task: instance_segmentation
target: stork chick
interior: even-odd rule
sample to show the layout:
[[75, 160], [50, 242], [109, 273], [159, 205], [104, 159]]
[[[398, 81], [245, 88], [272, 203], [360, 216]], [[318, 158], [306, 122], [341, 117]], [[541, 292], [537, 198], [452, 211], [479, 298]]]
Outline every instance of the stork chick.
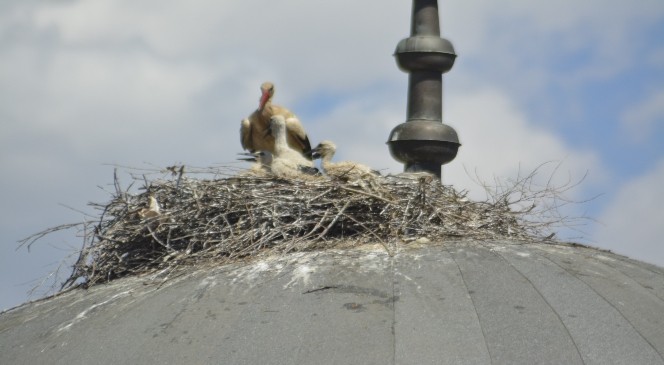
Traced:
[[277, 115], [282, 116], [286, 122], [287, 137], [287, 142], [289, 146], [299, 152], [306, 153], [311, 150], [309, 139], [302, 125], [297, 117], [291, 111], [284, 107], [272, 104], [272, 100], [275, 90], [274, 84], [270, 82], [266, 82], [261, 85], [261, 97], [259, 103], [258, 109], [252, 113], [249, 117], [242, 120], [240, 132], [241, 138], [241, 143], [243, 148], [252, 152], [257, 151], [263, 151], [274, 152], [274, 137], [265, 132], [268, 130], [271, 118]]
[[374, 170], [367, 166], [353, 161], [331, 162], [332, 159], [336, 151], [336, 145], [330, 141], [321, 141], [312, 151], [313, 158], [320, 158], [323, 171], [329, 176], [334, 177], [353, 178], [357, 178], [368, 175], [372, 176], [381, 175], [378, 171]]
[[249, 153], [240, 153], [240, 155], [245, 156], [237, 159], [239, 160], [253, 162], [252, 167], [246, 172], [250, 175], [264, 175], [271, 171], [272, 158], [272, 154], [268, 152], [262, 151], [257, 152]]
[[277, 177], [286, 178], [300, 177], [308, 175], [315, 175], [318, 171], [314, 166], [313, 162], [305, 157], [299, 152], [288, 145], [286, 137], [287, 131], [287, 126], [285, 118], [279, 114], [271, 117], [269, 132], [274, 137], [274, 148], [271, 169], [272, 173]]
[[157, 217], [157, 216], [161, 215], [160, 208], [159, 204], [156, 198], [152, 195], [150, 195], [149, 198], [149, 206], [150, 207], [141, 209], [138, 213], [141, 218], [146, 219]]

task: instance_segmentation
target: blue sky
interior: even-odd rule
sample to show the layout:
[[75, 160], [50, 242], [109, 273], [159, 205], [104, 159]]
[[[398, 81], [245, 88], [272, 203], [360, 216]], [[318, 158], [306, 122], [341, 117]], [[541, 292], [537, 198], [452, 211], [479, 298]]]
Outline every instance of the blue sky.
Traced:
[[[87, 202], [107, 202], [115, 164], [136, 167], [161, 167], [179, 163], [196, 166], [233, 164], [239, 148], [239, 121], [257, 106], [260, 83], [269, 79], [277, 84], [276, 102], [293, 108], [303, 122], [314, 144], [326, 138], [338, 143], [338, 159], [353, 159], [396, 174], [402, 167], [390, 158], [385, 142], [392, 128], [405, 120], [407, 75], [397, 69], [392, 54], [398, 41], [408, 36], [411, 2], [393, 0], [337, 1], [287, 0], [272, 2], [266, 0], [165, 2], [156, 0], [38, 1], [4, 1], [0, 7], [0, 147], [0, 201], [0, 310], [28, 300], [27, 292], [83, 244], [74, 231], [57, 234], [26, 249], [16, 250], [18, 240], [45, 228], [86, 219], [84, 213], [96, 215]], [[579, 200], [601, 195], [590, 202], [571, 207], [570, 214], [588, 214], [599, 222], [585, 227], [584, 242], [664, 266], [663, 226], [664, 138], [664, 3], [660, 0], [511, 1], [494, 2], [440, 1], [442, 36], [452, 41], [459, 56], [454, 67], [444, 78], [444, 120], [458, 131], [463, 145], [456, 160], [444, 168], [444, 181], [481, 198], [485, 195], [466, 173], [470, 171], [485, 179], [510, 179], [547, 161], [563, 161], [554, 182], [588, 176], [570, 197]], [[30, 298], [34, 299], [45, 293], [40, 289]]]

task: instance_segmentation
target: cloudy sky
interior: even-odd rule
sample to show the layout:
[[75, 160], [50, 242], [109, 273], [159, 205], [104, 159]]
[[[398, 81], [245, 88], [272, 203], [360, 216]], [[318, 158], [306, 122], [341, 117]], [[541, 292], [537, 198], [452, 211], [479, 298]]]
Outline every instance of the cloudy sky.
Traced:
[[[390, 158], [385, 142], [392, 128], [405, 120], [407, 75], [397, 69], [392, 54], [398, 41], [409, 35], [411, 2], [404, 0], [298, 0], [174, 1], [152, 0], [12, 0], [0, 2], [0, 275], [0, 311], [45, 294], [42, 289], [29, 298], [27, 292], [82, 246], [76, 231], [56, 234], [27, 248], [17, 249], [17, 240], [49, 227], [91, 219], [98, 213], [86, 203], [109, 201], [114, 165], [153, 169], [176, 164], [203, 166], [233, 164], [240, 147], [238, 135], [239, 121], [257, 107], [260, 83], [269, 79], [277, 85], [275, 102], [292, 108], [304, 123], [314, 144], [325, 138], [338, 142], [338, 159], [355, 159], [389, 172], [400, 172], [401, 166]], [[471, 178], [510, 180], [550, 160], [541, 173], [546, 177], [558, 166], [554, 182], [586, 180], [568, 194], [574, 200], [596, 199], [574, 206], [571, 213], [590, 216], [598, 222], [584, 227], [583, 242], [664, 266], [664, 192], [664, 120], [664, 2], [657, 0], [461, 1], [440, 1], [442, 34], [453, 43], [459, 56], [453, 69], [444, 78], [444, 121], [456, 129], [463, 145], [456, 160], [444, 168], [444, 181], [481, 199], [484, 191]]]

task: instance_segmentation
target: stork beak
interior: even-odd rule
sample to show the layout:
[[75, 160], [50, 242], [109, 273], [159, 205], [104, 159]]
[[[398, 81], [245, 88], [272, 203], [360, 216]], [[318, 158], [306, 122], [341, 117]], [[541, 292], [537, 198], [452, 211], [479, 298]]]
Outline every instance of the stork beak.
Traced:
[[237, 154], [244, 157], [238, 157], [237, 160], [244, 161], [255, 162], [258, 160], [258, 156], [257, 153], [239, 153]]
[[306, 152], [305, 153], [306, 156], [310, 156], [312, 159], [316, 159], [321, 158], [320, 151], [320, 146], [318, 146]]
[[270, 92], [268, 90], [264, 90], [262, 94], [259, 103], [259, 110], [263, 110], [264, 107], [268, 100], [270, 96]]

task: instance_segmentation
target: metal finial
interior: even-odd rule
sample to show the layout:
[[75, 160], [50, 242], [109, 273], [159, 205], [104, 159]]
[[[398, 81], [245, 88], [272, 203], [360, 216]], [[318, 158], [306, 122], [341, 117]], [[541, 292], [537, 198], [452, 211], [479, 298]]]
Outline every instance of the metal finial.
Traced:
[[409, 74], [407, 120], [393, 129], [387, 142], [393, 158], [403, 163], [405, 172], [416, 172], [425, 171], [441, 177], [441, 166], [453, 160], [456, 156], [460, 144], [456, 130], [442, 122], [442, 74], [452, 69], [456, 56], [452, 44], [447, 40], [440, 37], [438, 6], [437, 0], [413, 0], [411, 36], [399, 42], [395, 52], [396, 61], [400, 69]]

